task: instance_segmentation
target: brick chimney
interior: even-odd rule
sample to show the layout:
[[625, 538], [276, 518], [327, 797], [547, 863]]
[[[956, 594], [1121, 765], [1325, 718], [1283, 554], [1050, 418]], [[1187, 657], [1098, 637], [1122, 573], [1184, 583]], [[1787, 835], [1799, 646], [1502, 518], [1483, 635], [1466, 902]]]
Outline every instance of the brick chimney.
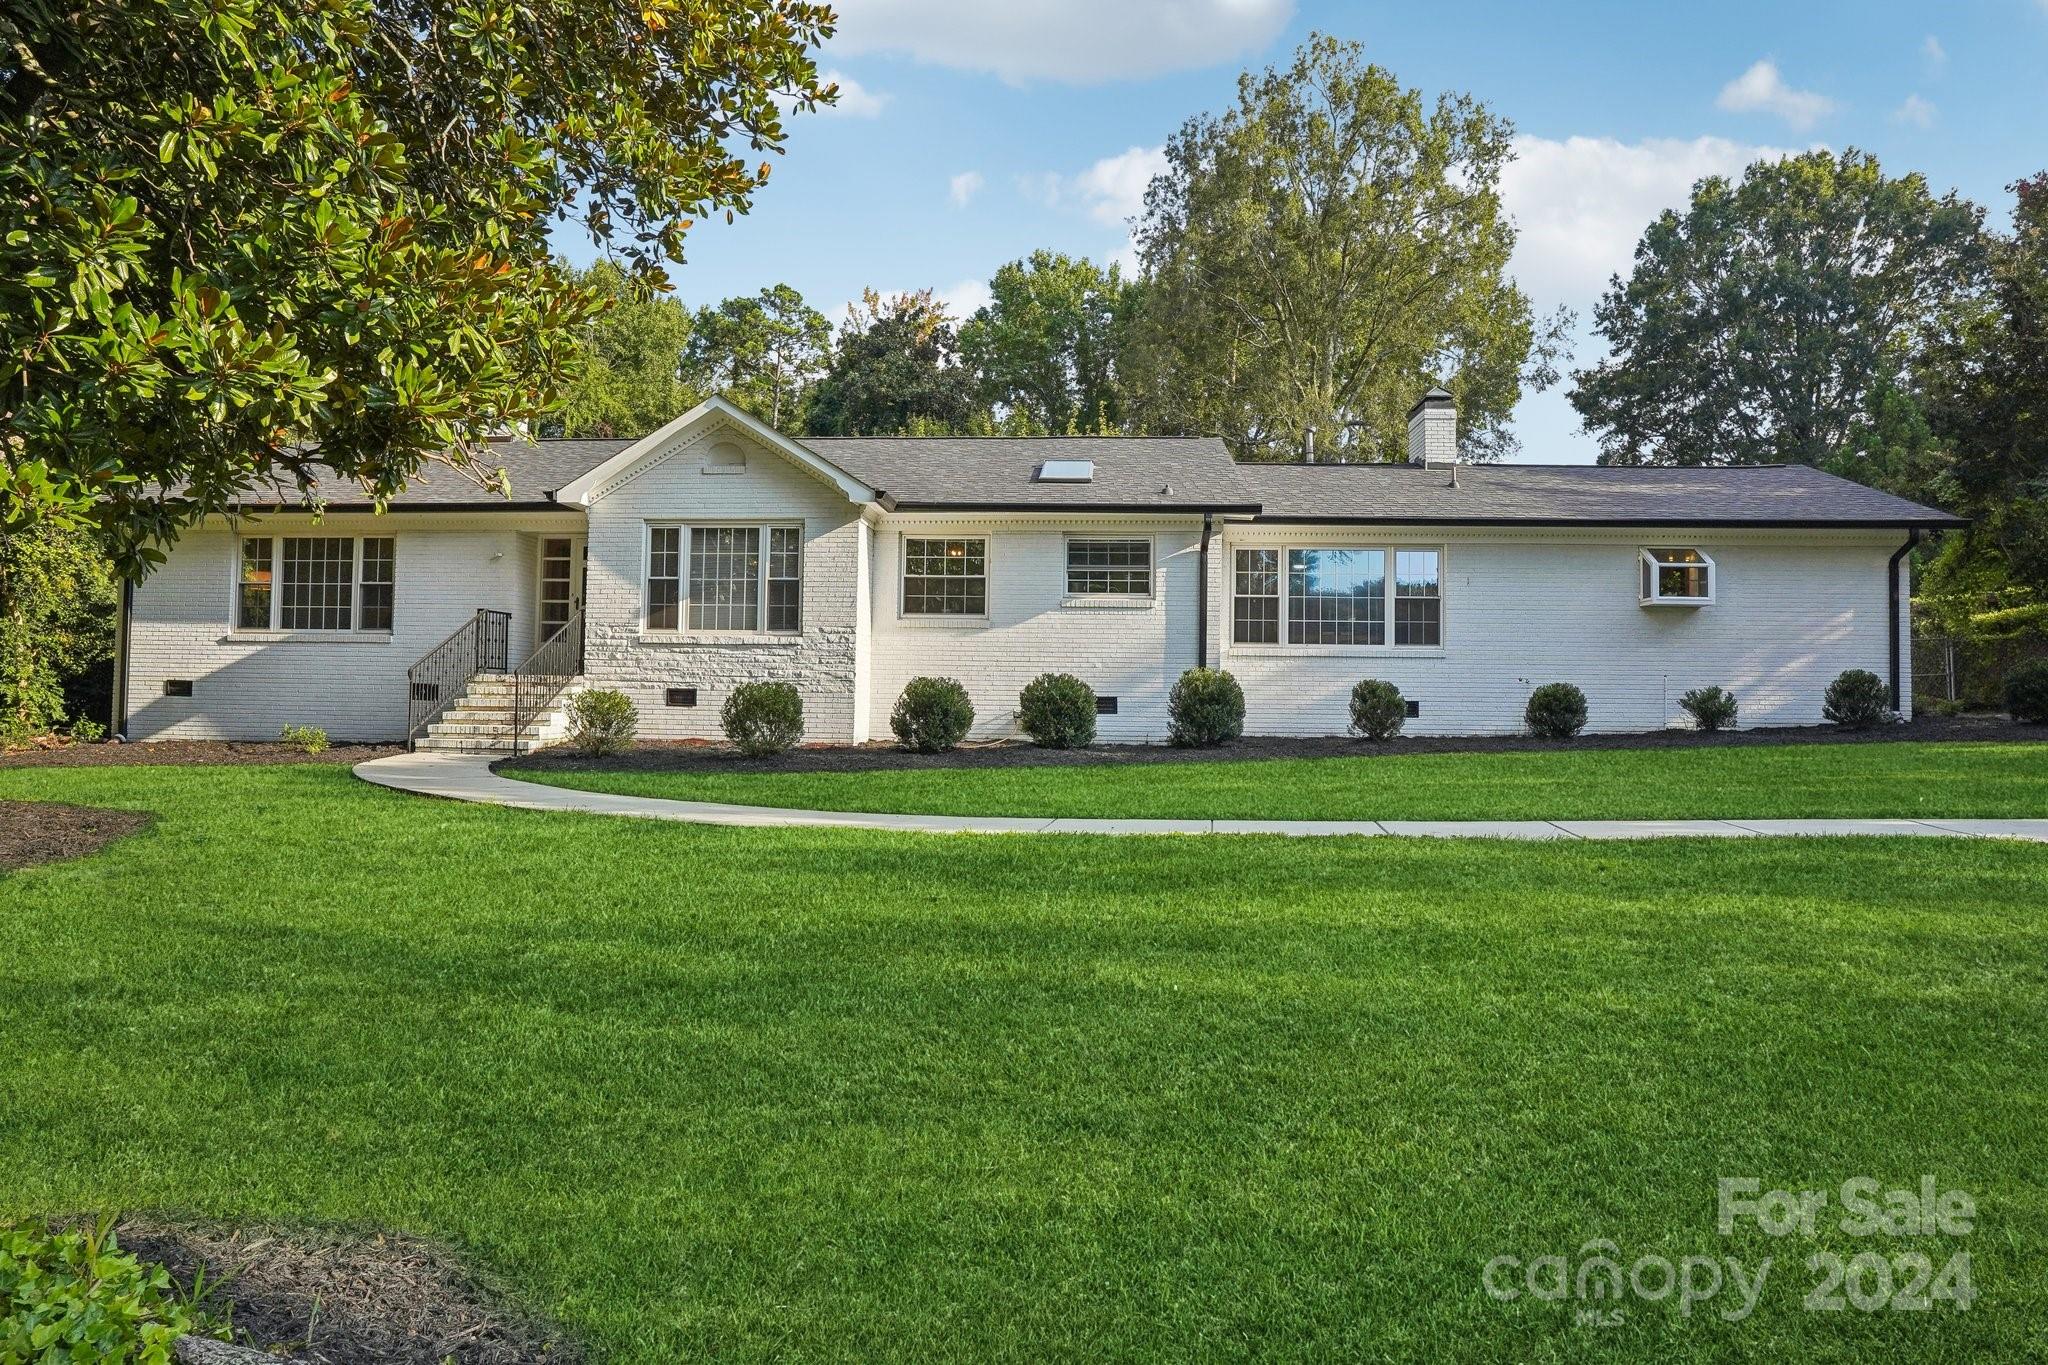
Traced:
[[1408, 416], [1408, 459], [1411, 464], [1454, 464], [1457, 460], [1457, 414], [1453, 395], [1439, 387], [1431, 387], [1412, 407]]

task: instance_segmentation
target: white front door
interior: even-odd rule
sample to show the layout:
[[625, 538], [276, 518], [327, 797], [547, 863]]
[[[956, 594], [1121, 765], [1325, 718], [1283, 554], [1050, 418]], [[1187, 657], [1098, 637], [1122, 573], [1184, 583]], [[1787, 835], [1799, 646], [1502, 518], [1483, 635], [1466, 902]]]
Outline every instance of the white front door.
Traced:
[[538, 643], [544, 643], [559, 633], [583, 606], [583, 542], [581, 537], [559, 536], [544, 536], [541, 541], [538, 613]]

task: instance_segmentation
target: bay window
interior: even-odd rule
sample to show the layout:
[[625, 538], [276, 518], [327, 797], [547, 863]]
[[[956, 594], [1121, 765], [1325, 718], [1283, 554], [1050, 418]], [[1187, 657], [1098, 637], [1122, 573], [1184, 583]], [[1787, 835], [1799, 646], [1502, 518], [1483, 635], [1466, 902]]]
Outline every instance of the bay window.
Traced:
[[1696, 548], [1686, 547], [1644, 548], [1640, 554], [1640, 602], [1645, 605], [1704, 605], [1714, 601], [1714, 561]]
[[390, 537], [324, 536], [243, 537], [239, 546], [233, 620], [234, 628], [241, 631], [387, 632], [392, 628], [396, 573], [395, 540]]
[[1232, 560], [1232, 639], [1235, 644], [1383, 648], [1441, 648], [1442, 640], [1441, 550], [1386, 546], [1302, 546], [1278, 548], [1238, 548]]

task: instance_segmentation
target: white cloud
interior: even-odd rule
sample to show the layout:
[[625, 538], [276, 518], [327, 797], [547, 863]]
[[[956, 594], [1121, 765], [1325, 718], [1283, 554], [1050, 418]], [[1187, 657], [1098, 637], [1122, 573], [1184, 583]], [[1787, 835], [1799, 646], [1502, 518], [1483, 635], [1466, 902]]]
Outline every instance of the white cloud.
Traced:
[[1167, 163], [1163, 147], [1132, 147], [1121, 153], [1099, 159], [1088, 168], [1070, 177], [1047, 171], [1017, 177], [1017, 188], [1022, 195], [1051, 207], [1079, 207], [1099, 223], [1119, 227], [1142, 212], [1145, 192], [1153, 178], [1166, 170]]
[[1294, 13], [1294, 0], [1017, 0], [977, 3], [968, 0], [838, 0], [839, 25], [829, 49], [836, 53], [902, 52], [932, 64], [993, 74], [1013, 84], [1036, 80], [1083, 84], [1139, 79], [1226, 62], [1260, 50], [1278, 36]]
[[[1938, 76], [1944, 73], [1948, 64], [1948, 55], [1943, 45], [1935, 35], [1929, 34], [1923, 39], [1922, 50], [1930, 74]], [[2042, 0], [2043, 5], [2048, 5], [2048, 0]]]
[[1795, 89], [1787, 85], [1775, 63], [1766, 59], [1759, 61], [1721, 90], [1717, 100], [1718, 108], [1733, 112], [1764, 112], [1780, 117], [1795, 130], [1804, 131], [1836, 108], [1834, 101], [1816, 92]]
[[945, 304], [947, 312], [956, 322], [965, 320], [992, 301], [992, 294], [986, 279], [970, 278], [936, 290], [938, 298]]
[[1611, 274], [1628, 272], [1641, 233], [1661, 210], [1686, 206], [1694, 182], [1714, 173], [1737, 178], [1750, 162], [1789, 155], [1788, 149], [1708, 137], [1621, 142], [1612, 138], [1570, 137], [1562, 141], [1523, 135], [1515, 141], [1516, 159], [1502, 172], [1501, 195], [1519, 230], [1512, 271], [1542, 312], [1564, 302], [1584, 314], [1601, 292]]
[[1909, 95], [1892, 113], [1891, 118], [1896, 123], [1907, 124], [1924, 129], [1932, 127], [1937, 115], [1936, 106], [1915, 92]]
[[835, 104], [828, 106], [820, 105], [820, 111], [829, 115], [858, 118], [874, 118], [879, 116], [891, 97], [886, 93], [870, 91], [854, 78], [840, 71], [829, 70], [821, 73], [820, 84], [838, 84], [838, 98]]
[[949, 199], [955, 207], [965, 207], [986, 184], [981, 172], [970, 170], [951, 176], [949, 183]]

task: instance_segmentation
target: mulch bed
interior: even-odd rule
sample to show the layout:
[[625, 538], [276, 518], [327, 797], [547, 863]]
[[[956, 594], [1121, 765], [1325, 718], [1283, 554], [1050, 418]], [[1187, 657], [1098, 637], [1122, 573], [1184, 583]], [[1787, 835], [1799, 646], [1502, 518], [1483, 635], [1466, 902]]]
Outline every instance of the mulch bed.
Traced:
[[418, 1239], [388, 1234], [321, 1233], [130, 1218], [116, 1225], [119, 1244], [146, 1262], [162, 1262], [183, 1291], [190, 1292], [195, 1271], [204, 1267], [207, 1307], [218, 1315], [226, 1304], [235, 1342], [311, 1365], [436, 1365], [451, 1359], [461, 1365], [533, 1365], [581, 1360], [581, 1353], [559, 1330], [511, 1308], [499, 1293], [481, 1283], [444, 1247]]
[[14, 869], [86, 856], [147, 827], [155, 817], [148, 812], [99, 809], [59, 803], [0, 800], [0, 869]]
[[1520, 736], [1414, 736], [1378, 744], [1347, 738], [1248, 738], [1212, 749], [1183, 749], [1161, 744], [1104, 744], [1076, 750], [1042, 749], [1023, 741], [984, 742], [939, 755], [908, 754], [885, 742], [858, 746], [811, 746], [764, 758], [745, 758], [727, 745], [698, 741], [645, 742], [610, 757], [590, 759], [563, 745], [498, 763], [497, 768], [569, 771], [635, 771], [721, 773], [785, 773], [1024, 767], [1095, 767], [1109, 765], [1383, 756], [1411, 754], [1663, 749], [1966, 740], [2011, 742], [2048, 740], [2048, 727], [2017, 725], [2001, 715], [1930, 718], [1863, 731], [1844, 731], [1832, 726], [1765, 728], [1707, 734], [1688, 730], [1664, 730], [1635, 734], [1604, 734], [1560, 741]]
[[205, 741], [156, 741], [139, 743], [69, 743], [51, 747], [34, 747], [0, 752], [0, 768], [63, 766], [287, 764], [292, 763], [353, 764], [404, 751], [401, 744], [338, 744], [314, 756], [297, 748], [274, 742]]

